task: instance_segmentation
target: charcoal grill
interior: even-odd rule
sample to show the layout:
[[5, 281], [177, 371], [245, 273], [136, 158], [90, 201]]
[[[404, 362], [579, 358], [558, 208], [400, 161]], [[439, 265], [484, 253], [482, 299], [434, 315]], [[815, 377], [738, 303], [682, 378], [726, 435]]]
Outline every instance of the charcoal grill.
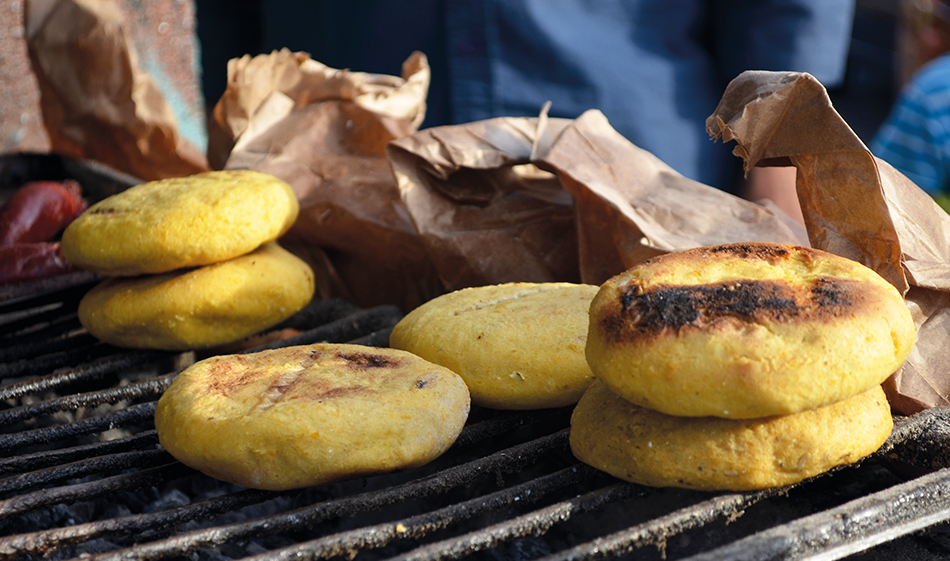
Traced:
[[[160, 448], [152, 420], [156, 401], [180, 370], [196, 359], [194, 354], [119, 349], [96, 341], [81, 328], [75, 315], [79, 299], [98, 279], [84, 273], [0, 290], [0, 558], [69, 559], [406, 559], [573, 560], [615, 557], [650, 559], [941, 559], [950, 557], [950, 439], [950, 411], [938, 408], [897, 420], [894, 432], [881, 450], [864, 461], [786, 488], [744, 493], [710, 493], [650, 488], [619, 481], [575, 461], [568, 447], [570, 408], [516, 413], [475, 408], [457, 443], [444, 456], [421, 468], [287, 492], [251, 490], [218, 481], [180, 464]], [[384, 346], [402, 311], [388, 305], [364, 310], [340, 299], [315, 302], [277, 328], [293, 328], [301, 334], [268, 347], [325, 341]]]

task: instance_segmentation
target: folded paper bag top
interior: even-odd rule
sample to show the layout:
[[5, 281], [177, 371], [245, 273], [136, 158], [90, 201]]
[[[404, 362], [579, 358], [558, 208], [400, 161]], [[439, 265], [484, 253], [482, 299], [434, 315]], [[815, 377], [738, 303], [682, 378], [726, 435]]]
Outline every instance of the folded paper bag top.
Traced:
[[344, 295], [365, 306], [391, 302], [408, 309], [449, 289], [514, 281], [570, 281], [601, 282], [643, 258], [675, 249], [744, 240], [803, 242], [770, 210], [686, 179], [618, 134], [599, 111], [591, 111], [576, 120], [539, 118], [500, 118], [415, 132], [424, 109], [428, 70], [424, 56], [416, 53], [405, 62], [402, 79], [331, 69], [298, 52], [282, 51], [230, 61], [228, 89], [215, 108], [210, 152], [228, 168], [249, 168], [279, 176], [293, 186], [301, 203], [301, 217], [283, 241], [289, 249], [306, 258], [317, 272], [321, 296]]
[[283, 245], [309, 262], [316, 274], [319, 297], [345, 296], [363, 308], [390, 303], [409, 309], [441, 293], [442, 288], [401, 202], [385, 152], [387, 142], [415, 131], [423, 120], [430, 70], [424, 54], [412, 53], [404, 63], [402, 76], [390, 76], [330, 68], [302, 53], [284, 49], [257, 56], [245, 56], [228, 62], [228, 87], [215, 107], [209, 131], [209, 158], [213, 165], [231, 169], [252, 169], [279, 177], [291, 184], [300, 202], [301, 213], [295, 225], [282, 240]]
[[447, 290], [514, 281], [578, 281], [597, 285], [644, 259], [670, 251], [737, 241], [766, 241], [806, 244], [777, 212], [681, 176], [654, 155], [636, 146], [613, 129], [601, 111], [590, 110], [573, 120], [548, 118], [544, 112], [537, 118], [503, 117], [465, 124], [423, 130], [389, 143], [388, 155], [408, 212]]
[[713, 138], [736, 141], [735, 153], [744, 159], [746, 171], [757, 165], [794, 165], [797, 169], [797, 189], [811, 246], [853, 259], [875, 270], [901, 291], [917, 325], [917, 343], [906, 363], [884, 385], [893, 409], [907, 415], [932, 406], [950, 405], [950, 349], [945, 343], [950, 323], [950, 217], [926, 193], [885, 162], [875, 157], [834, 109], [824, 87], [807, 73], [748, 71], [731, 81], [716, 111], [707, 119], [707, 130]]

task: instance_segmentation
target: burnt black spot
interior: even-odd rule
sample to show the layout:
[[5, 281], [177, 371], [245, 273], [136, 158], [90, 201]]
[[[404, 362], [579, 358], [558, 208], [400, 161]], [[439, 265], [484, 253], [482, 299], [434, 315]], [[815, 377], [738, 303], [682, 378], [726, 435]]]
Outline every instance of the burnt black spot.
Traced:
[[625, 313], [641, 329], [652, 330], [670, 327], [675, 328], [727, 316], [751, 319], [761, 315], [778, 316], [795, 315], [799, 310], [794, 296], [784, 283], [768, 281], [742, 283], [738, 282], [696, 286], [672, 287], [628, 298], [626, 294], [621, 297]]
[[625, 311], [631, 308], [639, 297], [643, 295], [642, 287], [637, 283], [633, 283], [625, 288], [620, 295], [620, 300], [622, 308]]
[[645, 326], [656, 324], [675, 326], [683, 325], [695, 322], [699, 315], [698, 307], [700, 300], [692, 290], [688, 289], [673, 288], [632, 297], [626, 294], [622, 301], [625, 310], [635, 311], [640, 318], [639, 323]]
[[618, 305], [612, 313], [603, 314], [599, 324], [602, 334], [618, 341], [654, 336], [666, 330], [677, 331], [685, 327], [703, 329], [723, 321], [750, 323], [834, 322], [843, 315], [854, 313], [862, 304], [866, 283], [842, 278], [820, 277], [809, 283], [801, 279], [790, 281], [779, 279], [734, 281], [687, 286], [658, 286], [647, 292], [636, 282], [624, 287], [618, 297]]
[[828, 307], [841, 307], [850, 306], [852, 303], [848, 296], [848, 292], [843, 284], [836, 279], [830, 278], [819, 278], [811, 290], [812, 298], [818, 305]]
[[768, 282], [754, 282], [752, 283], [738, 283], [725, 290], [721, 288], [715, 290], [710, 307], [713, 313], [734, 314], [750, 318], [757, 314], [764, 313], [775, 315], [786, 313], [796, 314], [800, 308], [793, 295], [784, 284], [775, 284]]
[[424, 379], [420, 379], [416, 381], [415, 386], [418, 389], [423, 389], [430, 385], [429, 381]]
[[391, 358], [377, 354], [367, 353], [348, 353], [340, 352], [337, 356], [355, 366], [363, 368], [373, 368], [390, 367], [396, 365], [397, 361]]
[[787, 248], [782, 246], [768, 243], [745, 242], [741, 243], [728, 244], [706, 248], [710, 253], [719, 254], [731, 254], [744, 259], [754, 258], [758, 259], [769, 260], [786, 257], [790, 253]]

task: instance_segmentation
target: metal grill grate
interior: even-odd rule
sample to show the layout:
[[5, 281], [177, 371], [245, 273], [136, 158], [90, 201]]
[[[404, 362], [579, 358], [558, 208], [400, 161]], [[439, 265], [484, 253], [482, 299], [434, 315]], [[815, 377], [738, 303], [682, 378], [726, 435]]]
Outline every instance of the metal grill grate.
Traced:
[[[726, 559], [840, 558], [875, 547], [862, 558], [912, 551], [916, 559], [939, 558], [950, 553], [942, 524], [950, 514], [950, 422], [948, 410], [936, 409], [899, 421], [883, 450], [865, 461], [789, 488], [749, 493], [716, 494], [649, 488], [618, 481], [575, 461], [567, 444], [570, 409], [510, 413], [474, 408], [468, 425], [450, 452], [423, 468], [290, 492], [248, 490], [212, 479], [181, 465], [159, 447], [152, 420], [156, 400], [191, 356], [164, 352], [122, 350], [95, 342], [79, 325], [74, 312], [89, 279], [8, 300], [0, 306], [0, 432], [0, 557], [112, 559], [328, 559], [332, 558], [441, 560], [462, 558], [579, 560], [624, 555], [648, 559]], [[286, 322], [303, 333], [279, 344], [302, 344], [326, 340], [384, 346], [401, 313], [391, 306], [360, 310], [341, 300], [318, 302]], [[914, 470], [926, 474], [914, 479], [896, 476]]]

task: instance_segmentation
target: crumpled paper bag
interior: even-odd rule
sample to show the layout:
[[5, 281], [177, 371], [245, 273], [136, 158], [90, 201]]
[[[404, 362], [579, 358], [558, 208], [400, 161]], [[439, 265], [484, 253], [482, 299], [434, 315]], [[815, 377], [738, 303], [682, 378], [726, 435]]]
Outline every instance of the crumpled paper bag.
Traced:
[[680, 249], [740, 241], [765, 241], [807, 244], [802, 230], [784, 213], [685, 178], [652, 154], [634, 145], [613, 129], [601, 111], [591, 110], [573, 120], [548, 118], [544, 109], [538, 118], [499, 118], [467, 124], [427, 129], [394, 141], [387, 147], [390, 161], [409, 214], [447, 290], [513, 281], [547, 282], [560, 281], [599, 284], [646, 258]]
[[797, 188], [811, 245], [862, 263], [878, 272], [902, 292], [917, 327], [917, 343], [904, 365], [883, 385], [894, 410], [909, 415], [929, 407], [950, 405], [950, 345], [946, 345], [950, 332], [950, 217], [927, 194], [885, 162], [874, 156], [834, 109], [823, 86], [809, 74], [780, 72], [746, 72], [735, 79], [727, 88], [718, 108], [706, 123], [711, 136], [737, 142], [735, 153], [744, 159], [746, 171], [757, 165], [794, 165], [797, 169]]
[[440, 282], [401, 200], [385, 153], [385, 146], [393, 140], [416, 131], [423, 120], [430, 72], [426, 56], [414, 52], [404, 63], [401, 77], [333, 69], [311, 59], [307, 54], [284, 49], [270, 54], [229, 60], [227, 89], [214, 108], [209, 134], [209, 160], [214, 168], [251, 169], [275, 175], [292, 185], [302, 208], [297, 222], [280, 243], [308, 261], [316, 272], [319, 297], [345, 296], [361, 307], [395, 303], [407, 311], [443, 292]]
[[25, 7], [25, 26], [29, 56], [39, 84], [41, 111], [53, 152], [101, 162], [145, 180], [184, 176], [209, 170], [204, 154], [180, 135], [174, 113], [150, 76], [140, 68], [133, 48], [122, 27], [122, 16], [114, 2], [99, 0], [27, 0]]

